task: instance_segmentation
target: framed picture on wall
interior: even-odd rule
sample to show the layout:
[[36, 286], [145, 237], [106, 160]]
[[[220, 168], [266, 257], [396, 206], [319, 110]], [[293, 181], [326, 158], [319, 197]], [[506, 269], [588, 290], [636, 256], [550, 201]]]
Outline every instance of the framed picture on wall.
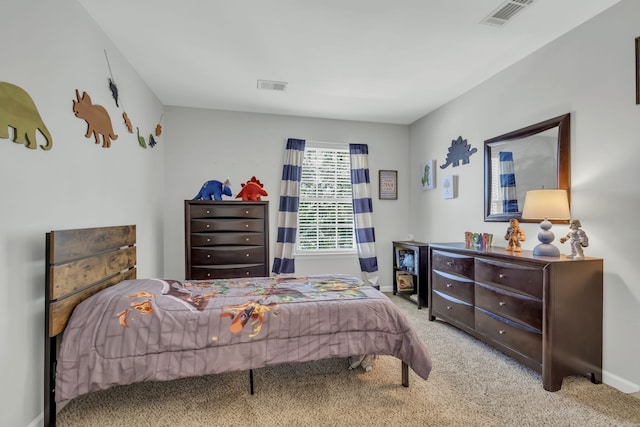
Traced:
[[384, 200], [397, 200], [397, 170], [379, 170], [379, 199]]
[[442, 177], [442, 199], [451, 199], [457, 197], [457, 180], [456, 175], [451, 175]]
[[635, 67], [636, 87], [636, 104], [640, 104], [640, 37], [635, 38]]
[[425, 162], [421, 166], [421, 184], [423, 190], [430, 190], [435, 188], [435, 160], [430, 160]]

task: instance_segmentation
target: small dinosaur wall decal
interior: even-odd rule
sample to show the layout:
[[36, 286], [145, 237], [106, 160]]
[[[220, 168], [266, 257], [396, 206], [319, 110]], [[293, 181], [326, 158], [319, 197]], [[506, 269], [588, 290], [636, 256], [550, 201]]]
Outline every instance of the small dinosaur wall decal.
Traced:
[[117, 107], [119, 107], [119, 100], [118, 89], [114, 81], [110, 78], [108, 80], [109, 84], [109, 88], [115, 101]]
[[137, 136], [139, 144], [141, 147], [146, 149], [147, 148], [146, 143], [144, 137], [140, 136], [139, 128], [138, 127], [136, 128], [137, 132]]
[[123, 112], [122, 116], [126, 127], [129, 133], [133, 133], [132, 126], [132, 124], [126, 112]]

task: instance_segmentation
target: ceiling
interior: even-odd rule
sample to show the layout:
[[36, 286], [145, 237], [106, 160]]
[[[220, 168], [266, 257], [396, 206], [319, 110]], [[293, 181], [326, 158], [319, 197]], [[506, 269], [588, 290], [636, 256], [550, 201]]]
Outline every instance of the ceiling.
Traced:
[[[505, 5], [505, 0], [147, 0], [77, 0], [103, 30], [164, 105], [400, 124], [409, 124], [458, 96], [621, 0], [535, 0], [515, 14], [502, 27], [479, 23]], [[284, 91], [257, 89], [257, 79], [289, 83]], [[507, 0], [509, 7], [532, 0]]]

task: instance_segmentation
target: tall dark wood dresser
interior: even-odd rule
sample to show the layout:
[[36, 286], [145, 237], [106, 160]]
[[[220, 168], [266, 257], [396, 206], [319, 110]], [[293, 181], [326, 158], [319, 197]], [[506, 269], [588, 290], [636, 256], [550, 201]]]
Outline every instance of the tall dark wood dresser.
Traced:
[[465, 243], [430, 244], [429, 307], [430, 320], [441, 319], [476, 337], [542, 374], [543, 388], [549, 391], [560, 390], [564, 376], [575, 375], [588, 375], [594, 383], [602, 382], [603, 292], [603, 259], [589, 257], [575, 261], [563, 255], [559, 257], [534, 257], [531, 251], [512, 253], [497, 247], [483, 250], [465, 247]]
[[269, 275], [268, 201], [221, 201], [185, 200], [185, 278], [191, 280], [243, 277], [264, 277]]

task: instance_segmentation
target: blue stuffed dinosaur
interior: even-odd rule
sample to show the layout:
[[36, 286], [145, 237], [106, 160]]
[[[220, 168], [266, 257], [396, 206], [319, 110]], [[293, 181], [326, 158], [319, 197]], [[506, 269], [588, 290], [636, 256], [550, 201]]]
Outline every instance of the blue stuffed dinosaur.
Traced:
[[196, 196], [191, 200], [222, 200], [222, 194], [230, 197], [232, 196], [232, 192], [229, 186], [229, 179], [227, 179], [223, 182], [215, 180], [210, 180], [205, 182]]

